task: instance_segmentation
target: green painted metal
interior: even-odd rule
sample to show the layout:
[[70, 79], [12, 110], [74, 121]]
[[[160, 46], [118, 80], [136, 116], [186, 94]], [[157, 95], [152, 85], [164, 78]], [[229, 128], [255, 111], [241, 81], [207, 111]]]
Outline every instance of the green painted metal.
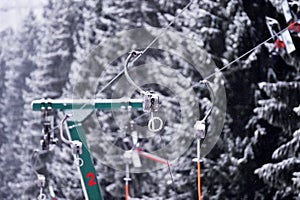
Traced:
[[82, 186], [84, 189], [85, 198], [88, 200], [103, 200], [101, 192], [97, 179], [97, 175], [95, 170], [93, 161], [91, 157], [90, 153], [86, 140], [84, 130], [80, 122], [68, 121], [67, 120], [67, 124], [69, 132], [70, 137], [72, 141], [76, 141], [75, 140], [79, 141], [83, 144], [82, 148], [82, 152], [83, 153], [78, 156], [83, 160], [83, 165], [78, 168], [80, 168], [81, 176]]
[[94, 109], [106, 110], [119, 109], [123, 106], [128, 107], [126, 106], [130, 106], [134, 109], [142, 109], [143, 102], [142, 99], [106, 99], [84, 100], [61, 100], [45, 99], [42, 99], [38, 100], [34, 100], [32, 103], [32, 110], [37, 111], [45, 109], [50, 108], [63, 111], [66, 110], [74, 110], [83, 109], [96, 110]]
[[[86, 200], [103, 200], [101, 192], [97, 179], [97, 177], [93, 161], [91, 157], [90, 151], [85, 137], [85, 133], [81, 123], [88, 117], [90, 116], [93, 111], [98, 109], [102, 110], [106, 110], [119, 109], [123, 106], [127, 107], [130, 106], [134, 109], [143, 109], [143, 99], [106, 99], [84, 100], [64, 100], [42, 99], [39, 100], [34, 100], [32, 103], [32, 109], [35, 111], [41, 111], [45, 109], [50, 110], [59, 110], [65, 113], [71, 113], [76, 115], [76, 110], [80, 117], [73, 116], [67, 121], [68, 133], [72, 141], [79, 141], [83, 144], [82, 147], [82, 152], [79, 156], [83, 161], [83, 165], [79, 167], [81, 176], [82, 185]], [[79, 110], [84, 110], [87, 112], [83, 112]]]

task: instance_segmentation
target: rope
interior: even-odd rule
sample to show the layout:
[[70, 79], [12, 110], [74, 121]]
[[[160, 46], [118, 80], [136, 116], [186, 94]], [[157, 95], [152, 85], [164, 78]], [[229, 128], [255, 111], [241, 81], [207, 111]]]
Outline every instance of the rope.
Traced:
[[197, 163], [198, 178], [198, 200], [202, 200], [201, 187], [201, 171], [200, 162]]
[[153, 161], [161, 164], [170, 165], [168, 161], [169, 160], [166, 160], [164, 159], [149, 153], [142, 151], [142, 149], [138, 148], [136, 149], [138, 154], [143, 157]]
[[124, 73], [124, 69], [120, 72], [110, 81], [96, 93], [96, 95], [103, 92], [108, 86], [109, 86], [117, 79]]
[[[214, 76], [218, 73], [224, 70], [244, 57], [250, 53], [254, 51], [266, 43], [270, 40], [274, 38], [272, 36], [270, 37], [256, 46], [240, 56], [234, 60], [229, 63], [225, 65], [221, 68], [219, 69], [215, 72], [206, 77], [202, 80], [194, 84], [187, 90], [179, 94], [183, 94], [187, 92], [190, 92], [191, 89], [192, 91], [194, 87], [198, 87], [200, 85], [204, 83], [202, 82], [208, 81], [208, 79]], [[297, 22], [295, 22], [290, 24], [286, 27], [286, 28], [278, 32], [277, 33], [277, 34], [281, 34], [283, 32], [287, 30]]]

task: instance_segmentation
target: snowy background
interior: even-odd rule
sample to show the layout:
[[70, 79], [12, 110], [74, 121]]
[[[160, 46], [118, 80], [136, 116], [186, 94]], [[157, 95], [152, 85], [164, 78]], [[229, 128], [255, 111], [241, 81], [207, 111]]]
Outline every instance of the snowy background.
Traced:
[[[40, 155], [39, 162], [32, 166], [30, 161], [33, 150], [41, 147], [38, 145], [42, 135], [41, 113], [31, 111], [30, 104], [32, 100], [43, 98], [63, 99], [72, 97], [74, 89], [98, 81], [97, 70], [107, 60], [96, 52], [87, 59], [86, 54], [103, 40], [113, 37], [118, 32], [135, 28], [165, 27], [189, 1], [185, 0], [112, 0], [88, 0], [84, 1], [66, 0], [21, 1], [1, 0], [0, 5], [0, 42], [0, 155], [0, 199], [36, 199], [39, 191], [34, 170], [47, 176], [47, 186], [44, 191], [49, 196], [49, 185], [54, 188], [58, 199], [84, 199], [77, 170], [74, 165], [70, 149], [65, 145], [60, 143], [53, 151]], [[284, 49], [274, 51], [272, 40], [231, 66], [223, 72], [227, 98], [226, 120], [221, 136], [216, 145], [202, 164], [203, 199], [300, 199], [300, 54], [300, 38], [292, 34], [293, 41], [297, 50], [291, 54], [287, 54]], [[177, 19], [170, 29], [181, 33], [202, 43], [202, 47], [208, 52], [219, 68], [233, 60], [266, 39], [270, 37], [265, 21], [266, 16], [277, 19], [282, 27], [286, 27], [279, 0], [197, 0]], [[197, 199], [196, 165], [192, 161], [196, 154], [194, 143], [172, 168], [175, 183], [173, 187], [167, 167], [153, 172], [132, 175], [133, 180], [130, 184], [130, 195], [137, 199]], [[96, 168], [104, 199], [124, 199], [124, 173], [100, 164], [95, 154]], [[182, 72], [183, 76], [193, 81], [201, 80], [200, 76], [178, 57], [151, 51], [141, 62], [151, 61], [166, 64]], [[97, 112], [99, 125], [94, 132], [103, 131], [116, 143], [123, 138], [120, 130], [114, 123], [110, 112]], [[168, 116], [174, 116], [174, 123], [169, 123], [161, 140], [167, 143], [176, 131], [177, 115], [179, 102], [173, 101], [169, 106]], [[104, 70], [101, 78], [95, 85], [103, 86], [121, 70], [125, 57], [114, 62], [108, 70]], [[209, 94], [204, 90], [195, 90], [199, 99], [201, 114], [210, 107]], [[158, 140], [149, 141], [145, 145], [150, 148], [159, 148]], [[104, 98], [111, 97], [113, 86], [99, 96]], [[84, 90], [78, 90], [79, 97], [90, 97], [92, 94]], [[88, 141], [97, 141], [97, 134], [88, 134]], [[127, 40], [118, 44], [118, 48], [125, 48]], [[108, 46], [107, 52], [115, 50], [116, 46]], [[55, 117], [58, 123], [62, 115], [56, 114]], [[165, 92], [165, 98], [173, 95]], [[211, 81], [218, 81], [218, 77], [214, 77]], [[155, 85], [158, 91], [162, 89]], [[217, 106], [214, 112], [219, 111]]]

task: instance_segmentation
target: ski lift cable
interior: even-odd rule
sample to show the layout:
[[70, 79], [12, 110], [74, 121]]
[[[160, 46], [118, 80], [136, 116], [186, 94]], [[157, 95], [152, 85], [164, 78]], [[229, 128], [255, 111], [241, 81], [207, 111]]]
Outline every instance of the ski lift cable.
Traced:
[[[164, 28], [160, 31], [160, 32], [147, 46], [144, 50], [140, 51], [134, 51], [129, 52], [129, 56], [127, 58], [125, 62], [124, 70], [122, 70], [122, 73], [125, 72], [125, 75], [127, 79], [141, 94], [145, 94], [146, 92], [143, 90], [136, 84], [135, 83], [129, 75], [128, 70], [128, 66], [130, 59], [135, 56], [137, 57], [133, 59], [132, 63], [136, 62], [153, 44], [173, 25], [178, 17], [183, 14], [183, 13], [193, 2], [193, 0], [191, 0], [181, 11], [178, 15], [176, 15], [172, 21]], [[117, 75], [118, 76], [121, 72]], [[104, 88], [106, 87], [105, 85]], [[99, 90], [102, 91], [104, 90]]]
[[[271, 37], [267, 39], [248, 51], [229, 63], [224, 66], [220, 69], [203, 79], [205, 80], [209, 80], [208, 79], [214, 76], [218, 73], [224, 70], [244, 57], [250, 53], [254, 51], [272, 39], [273, 38], [271, 35]], [[167, 27], [165, 27], [163, 31], [161, 31], [159, 35], [150, 43], [149, 44], [133, 61], [134, 62], [142, 56], [154, 43], [162, 34], [163, 33], [167, 30], [184, 11], [192, 4], [193, 0], [191, 0], [175, 18], [171, 21]], [[96, 93], [96, 95], [103, 92], [105, 90], [122, 75], [125, 71], [124, 69], [121, 71], [112, 79]], [[292, 23], [291, 23], [284, 29], [276, 33], [278, 35], [289, 29], [291, 27], [297, 23], [298, 22], [294, 22]], [[197, 84], [192, 85], [192, 87], [196, 87], [199, 86], [200, 82], [196, 83]], [[86, 105], [84, 104], [81, 108], [81, 109], [85, 107]], [[96, 48], [99, 46], [95, 47]]]
[[[249, 50], [248, 51], [237, 58], [229, 63], [225, 65], [221, 68], [217, 70], [213, 73], [209, 75], [202, 80], [192, 85], [191, 88], [197, 87], [203, 84], [203, 83], [206, 84], [206, 85], [209, 90], [210, 91], [213, 104], [212, 105], [214, 105], [215, 100], [213, 91], [210, 85], [207, 81], [212, 77], [229, 67], [247, 55], [252, 52], [259, 48], [270, 40], [273, 39], [273, 36], [270, 37], [259, 44], [253, 48]], [[291, 23], [285, 28], [275, 34], [279, 35], [297, 23], [297, 21]], [[207, 118], [210, 114], [213, 108], [213, 106], [212, 106], [208, 112], [203, 120]], [[181, 94], [183, 94], [190, 91], [190, 89], [185, 91]]]
[[[214, 76], [218, 73], [224, 70], [241, 59], [250, 53], [254, 51], [259, 48], [270, 40], [273, 39], [273, 36], [270, 37], [256, 46], [240, 56], [234, 60], [222, 67], [222, 68], [211, 74], [205, 78], [204, 79], [204, 80], [208, 80], [210, 78]], [[289, 24], [286, 28], [276, 33], [278, 35], [279, 35], [285, 31], [289, 29], [289, 27], [293, 26], [296, 22], [292, 22], [294, 23]], [[191, 87], [195, 87], [199, 85], [199, 83], [196, 83], [196, 84]]]
[[[186, 9], [192, 4], [194, 0], [191, 0], [174, 18], [166, 27], [162, 30], [161, 31], [147, 46], [133, 61], [133, 63], [139, 59], [156, 41], [168, 30], [171, 25], [175, 23], [176, 19], [185, 12]], [[121, 71], [112, 79], [97, 92], [96, 95], [103, 92], [105, 90], [116, 80], [124, 73], [124, 69]], [[100, 44], [93, 48], [87, 56], [89, 56], [92, 51], [99, 47]], [[87, 105], [85, 104], [80, 108], [82, 109]]]
[[[133, 50], [131, 51], [130, 51], [128, 56], [125, 62], [124, 66], [124, 70], [126, 78], [129, 83], [136, 88], [141, 95], [143, 95], [144, 99], [144, 103], [145, 103], [143, 107], [144, 112], [150, 112], [150, 119], [148, 123], [148, 130], [150, 130], [152, 132], [158, 132], [162, 129], [163, 125], [163, 122], [161, 118], [159, 117], [154, 117], [154, 116], [153, 112], [158, 110], [159, 99], [158, 95], [157, 95], [150, 91], [146, 91], [144, 90], [135, 83], [131, 77], [128, 72], [128, 67], [130, 60], [136, 56], [137, 58], [139, 55], [143, 55], [141, 51], [137, 51]], [[159, 123], [159, 127], [157, 128], [155, 128], [155, 121], [156, 119]]]

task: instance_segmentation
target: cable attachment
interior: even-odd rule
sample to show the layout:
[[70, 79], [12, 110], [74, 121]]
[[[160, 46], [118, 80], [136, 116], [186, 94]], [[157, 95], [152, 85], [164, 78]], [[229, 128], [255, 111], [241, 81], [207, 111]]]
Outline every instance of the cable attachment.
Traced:
[[143, 100], [143, 111], [145, 112], [149, 112], [158, 111], [159, 107], [159, 103], [160, 103], [159, 99], [159, 95], [151, 91], [147, 91], [144, 93]]
[[[154, 112], [157, 112], [159, 109], [159, 103], [160, 103], [159, 99], [159, 95], [153, 92], [149, 91], [148, 91], [144, 93], [143, 106], [143, 111], [146, 112], [150, 112], [150, 119], [148, 123], [148, 127], [149, 131], [153, 132], [157, 132], [161, 130], [163, 127], [163, 122], [161, 118], [159, 117], [154, 117]], [[159, 125], [156, 129], [155, 126], [155, 122], [158, 122]]]
[[66, 144], [70, 145], [72, 144], [72, 140], [71, 142], [70, 140], [65, 138], [63, 134], [63, 126], [65, 122], [68, 118], [72, 116], [71, 114], [69, 114], [65, 115], [65, 116], [60, 123], [60, 135], [62, 142], [66, 143]]
[[[136, 84], [130, 76], [128, 72], [128, 65], [132, 58], [136, 57], [138, 58], [142, 53], [143, 52], [133, 50], [129, 52], [129, 55], [125, 61], [124, 70], [125, 75], [130, 84], [136, 88], [141, 95], [143, 95], [144, 100], [143, 101], [143, 111], [146, 112], [151, 112], [151, 117], [148, 123], [148, 127], [149, 131], [153, 132], [157, 132], [161, 130], [163, 126], [163, 122], [161, 118], [153, 116], [153, 112], [154, 112], [158, 111], [159, 105], [159, 98], [158, 94], [155, 93], [150, 91], [146, 91], [144, 90]], [[158, 128], [155, 128], [155, 121], [156, 121], [160, 122]]]
[[132, 58], [136, 57], [142, 54], [142, 52], [133, 50], [131, 51], [130, 51], [128, 56], [125, 62], [124, 68], [124, 72], [127, 79], [129, 83], [137, 89], [140, 94], [144, 94], [145, 92], [142, 88], [137, 85], [130, 76], [128, 72], [128, 68], [129, 62], [130, 62]]
[[49, 151], [47, 150], [52, 150], [54, 145], [56, 145], [58, 140], [55, 138], [54, 129], [55, 131], [54, 122], [54, 117], [51, 103], [47, 103], [47, 105], [46, 106], [44, 102], [42, 105], [41, 111], [42, 109], [42, 116], [43, 120], [42, 121], [43, 131], [43, 136], [41, 140], [40, 139], [40, 143], [42, 150]]
[[197, 157], [192, 160], [194, 162], [200, 163], [202, 161], [201, 158], [201, 140], [205, 138], [206, 134], [206, 126], [205, 121], [201, 120], [202, 121], [197, 121], [194, 126], [195, 132], [195, 137], [197, 141]]
[[79, 157], [82, 153], [82, 142], [81, 142], [77, 140], [73, 141], [71, 143], [72, 152], [75, 158], [74, 162], [76, 165], [81, 167], [82, 165], [83, 167], [84, 161], [82, 160], [83, 159]]
[[40, 189], [40, 194], [39, 192], [38, 200], [45, 200], [46, 198], [46, 196], [43, 192], [43, 188], [45, 187], [46, 183], [46, 179], [44, 175], [38, 174], [37, 177], [38, 175], [38, 180], [37, 184]]

